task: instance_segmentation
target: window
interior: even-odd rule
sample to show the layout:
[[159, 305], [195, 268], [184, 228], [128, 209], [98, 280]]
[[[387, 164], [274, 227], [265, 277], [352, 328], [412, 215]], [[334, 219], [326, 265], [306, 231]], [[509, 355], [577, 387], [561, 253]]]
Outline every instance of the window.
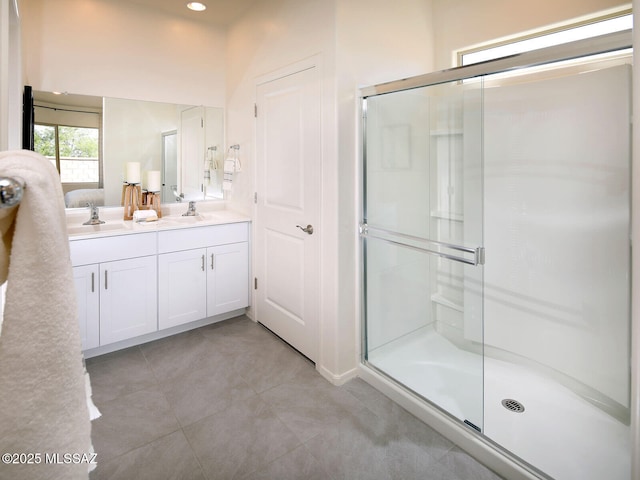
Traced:
[[58, 125], [34, 124], [34, 150], [48, 158], [59, 171], [62, 183], [93, 183], [98, 184], [100, 180], [99, 141], [99, 128], [94, 128]]
[[502, 42], [496, 42], [458, 52], [458, 64], [463, 66], [539, 49], [606, 34], [631, 29], [633, 25], [632, 15], [628, 9], [609, 16], [596, 18], [579, 23], [575, 23], [551, 30], [540, 31], [534, 34]]

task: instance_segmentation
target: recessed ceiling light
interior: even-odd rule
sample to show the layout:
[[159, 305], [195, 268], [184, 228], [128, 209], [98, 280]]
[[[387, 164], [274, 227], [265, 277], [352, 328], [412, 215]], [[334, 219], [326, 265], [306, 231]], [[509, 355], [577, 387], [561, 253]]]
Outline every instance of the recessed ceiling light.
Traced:
[[187, 5], [188, 8], [195, 11], [203, 11], [207, 8], [205, 4], [198, 2], [189, 2]]

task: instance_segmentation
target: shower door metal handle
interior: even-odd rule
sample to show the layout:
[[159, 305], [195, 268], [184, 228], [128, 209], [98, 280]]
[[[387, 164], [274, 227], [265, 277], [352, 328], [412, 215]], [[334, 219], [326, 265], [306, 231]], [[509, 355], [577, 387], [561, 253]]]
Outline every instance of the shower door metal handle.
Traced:
[[[411, 235], [388, 231], [388, 230], [368, 226], [365, 222], [359, 225], [360, 236], [365, 237], [370, 237], [390, 243], [444, 258], [450, 260], [474, 266], [481, 265], [485, 263], [484, 247], [469, 247], [416, 237]], [[451, 250], [463, 254], [458, 255], [441, 251], [441, 249]], [[472, 255], [473, 259], [463, 256], [465, 254]]]
[[314, 230], [312, 225], [308, 224], [307, 227], [303, 227], [300, 225], [296, 225], [296, 227], [301, 229], [304, 232], [310, 235], [312, 235]]

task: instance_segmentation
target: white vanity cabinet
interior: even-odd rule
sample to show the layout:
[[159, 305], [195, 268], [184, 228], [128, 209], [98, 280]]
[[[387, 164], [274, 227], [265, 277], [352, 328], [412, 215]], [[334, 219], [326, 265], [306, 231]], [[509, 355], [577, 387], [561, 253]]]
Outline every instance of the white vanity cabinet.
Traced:
[[201, 319], [207, 317], [207, 292], [206, 249], [191, 249], [191, 250], [168, 253], [159, 255], [158, 260], [159, 288], [159, 328], [163, 329]]
[[78, 314], [80, 326], [80, 331], [83, 351], [100, 346], [99, 339], [100, 328], [99, 317], [100, 314], [99, 309], [100, 305], [99, 300], [99, 288], [97, 283], [99, 278], [99, 265], [85, 265], [73, 267], [73, 272], [78, 308]]
[[248, 242], [239, 242], [207, 248], [207, 259], [209, 266], [207, 276], [207, 315], [211, 316], [247, 307], [249, 295], [248, 268]]
[[73, 241], [70, 244], [71, 257], [77, 294], [79, 319], [84, 349], [100, 346], [152, 332], [157, 331], [157, 284], [156, 233], [125, 235]]
[[103, 345], [131, 338], [156, 331], [158, 327], [157, 322], [157, 268], [155, 255], [109, 262], [100, 264], [100, 344]]
[[243, 308], [249, 304], [248, 277], [248, 223], [228, 224], [158, 232], [159, 328], [163, 329]]

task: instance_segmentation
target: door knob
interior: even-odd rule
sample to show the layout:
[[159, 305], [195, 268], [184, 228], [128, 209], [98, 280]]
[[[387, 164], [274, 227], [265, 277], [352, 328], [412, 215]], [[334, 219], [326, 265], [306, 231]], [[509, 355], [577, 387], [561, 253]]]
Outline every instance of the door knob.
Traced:
[[296, 225], [296, 227], [301, 229], [304, 232], [310, 235], [313, 234], [313, 226], [309, 224], [307, 227], [303, 227], [300, 225]]

